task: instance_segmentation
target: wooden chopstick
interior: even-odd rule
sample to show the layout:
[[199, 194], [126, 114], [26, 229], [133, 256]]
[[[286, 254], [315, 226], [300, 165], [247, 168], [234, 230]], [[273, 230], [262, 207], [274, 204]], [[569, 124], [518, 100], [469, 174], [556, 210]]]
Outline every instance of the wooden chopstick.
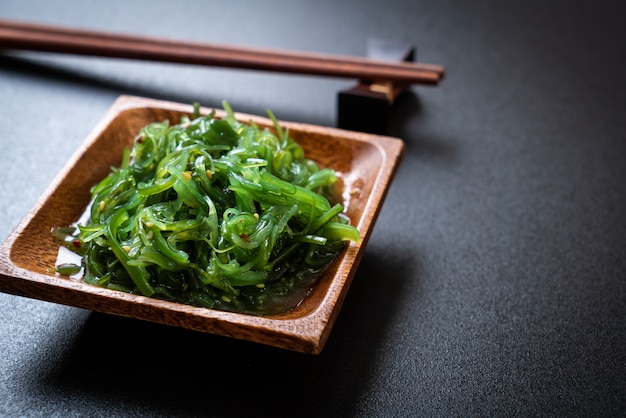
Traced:
[[133, 59], [268, 71], [359, 79], [372, 82], [386, 81], [406, 85], [416, 84], [435, 85], [441, 81], [445, 72], [444, 68], [438, 65], [414, 63], [398, 63], [364, 58], [325, 54], [230, 46], [128, 35], [44, 25], [13, 22], [0, 19], [0, 49], [11, 49]]

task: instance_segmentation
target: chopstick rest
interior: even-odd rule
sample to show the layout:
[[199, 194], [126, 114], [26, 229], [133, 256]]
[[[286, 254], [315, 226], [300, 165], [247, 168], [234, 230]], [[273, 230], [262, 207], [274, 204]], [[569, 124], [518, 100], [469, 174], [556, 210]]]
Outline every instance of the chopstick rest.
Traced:
[[[387, 134], [389, 118], [396, 98], [408, 88], [409, 84], [401, 82], [386, 80], [376, 81], [360, 80], [356, 85], [338, 92], [337, 97], [337, 124], [339, 128], [377, 134]], [[416, 58], [416, 47], [401, 42], [379, 39], [369, 39], [367, 46], [367, 57], [374, 60], [382, 60], [392, 62], [414, 62]]]

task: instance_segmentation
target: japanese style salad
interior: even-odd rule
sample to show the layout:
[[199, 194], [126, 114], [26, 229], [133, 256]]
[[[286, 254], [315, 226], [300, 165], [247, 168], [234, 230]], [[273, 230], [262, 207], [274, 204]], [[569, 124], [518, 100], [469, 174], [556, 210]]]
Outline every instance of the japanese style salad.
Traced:
[[288, 311], [302, 300], [318, 276], [343, 247], [345, 241], [359, 241], [358, 229], [348, 223], [341, 204], [331, 204], [331, 186], [338, 179], [334, 170], [321, 167], [305, 157], [303, 150], [278, 123], [271, 111], [267, 113], [273, 121], [275, 133], [254, 124], [237, 121], [229, 104], [224, 102], [225, 118], [217, 118], [214, 111], [202, 117], [196, 104], [193, 115], [173, 125], [166, 121], [152, 123], [142, 128], [134, 140], [133, 146], [125, 148], [120, 166], [91, 189], [92, 197], [87, 222], [71, 227], [54, 228], [52, 233], [81, 258], [81, 263], [58, 264], [54, 270], [61, 275], [81, 274], [85, 282], [104, 287], [201, 307], [263, 315]]

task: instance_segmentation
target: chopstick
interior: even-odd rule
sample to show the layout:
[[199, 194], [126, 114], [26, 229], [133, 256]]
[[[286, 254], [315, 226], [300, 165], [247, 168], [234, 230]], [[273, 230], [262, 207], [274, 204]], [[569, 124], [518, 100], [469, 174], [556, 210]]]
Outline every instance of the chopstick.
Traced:
[[138, 36], [9, 21], [0, 19], [0, 49], [23, 50], [93, 56], [133, 59], [256, 70], [346, 78], [355, 78], [363, 81], [376, 82], [384, 81], [407, 85], [415, 84], [436, 85], [442, 80], [445, 70], [442, 66], [430, 64], [412, 63], [399, 63], [348, 56], [233, 46]]

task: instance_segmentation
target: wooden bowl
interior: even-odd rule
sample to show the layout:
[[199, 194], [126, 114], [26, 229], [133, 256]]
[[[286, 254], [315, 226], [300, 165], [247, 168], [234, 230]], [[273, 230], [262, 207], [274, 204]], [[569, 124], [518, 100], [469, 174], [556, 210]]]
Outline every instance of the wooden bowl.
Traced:
[[[347, 244], [301, 304], [290, 312], [271, 316], [258, 316], [220, 311], [184, 305], [107, 289], [87, 284], [78, 279], [62, 277], [49, 272], [57, 260], [59, 244], [50, 233], [52, 227], [69, 225], [77, 220], [89, 204], [91, 187], [105, 177], [113, 166], [119, 166], [123, 147], [131, 144], [139, 129], [149, 123], [167, 119], [176, 124], [182, 115], [192, 115], [193, 106], [128, 96], [122, 96], [115, 103], [53, 181], [42, 196], [0, 247], [0, 291], [72, 306], [242, 339], [302, 352], [316, 354], [322, 350], [338, 314], [404, 150], [403, 143], [398, 139], [296, 123], [280, 122], [289, 129], [291, 137], [303, 147], [307, 156], [322, 166], [334, 168], [340, 174], [340, 194], [351, 222], [361, 233], [361, 242]], [[242, 121], [252, 120], [260, 126], [271, 128], [272, 122], [266, 118], [237, 113], [237, 118]], [[225, 115], [222, 111], [217, 111], [218, 117]], [[203, 114], [211, 110], [203, 108]]]

